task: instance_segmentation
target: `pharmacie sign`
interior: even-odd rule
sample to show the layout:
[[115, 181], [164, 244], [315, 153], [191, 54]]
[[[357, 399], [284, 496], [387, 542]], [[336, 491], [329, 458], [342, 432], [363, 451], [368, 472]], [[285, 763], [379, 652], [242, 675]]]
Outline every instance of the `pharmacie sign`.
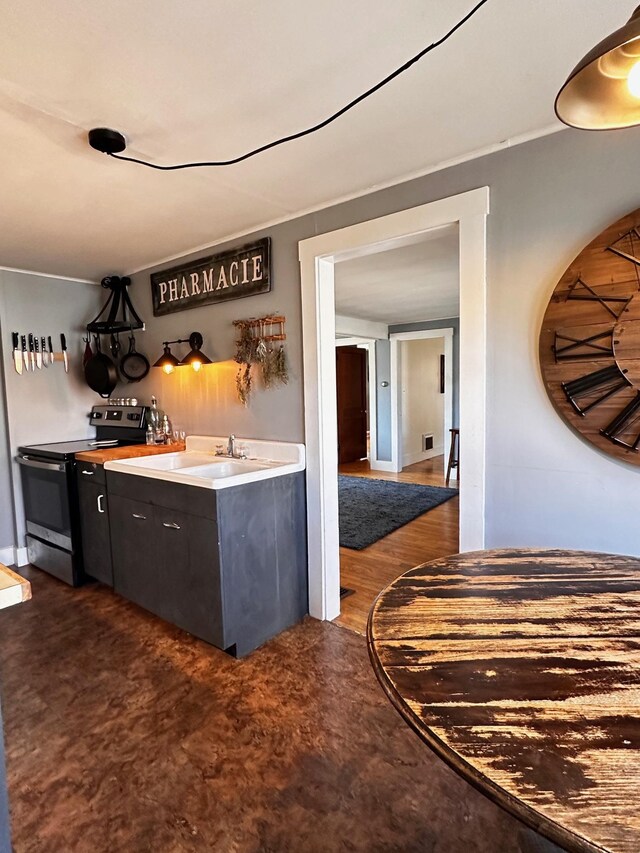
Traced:
[[208, 304], [235, 299], [271, 291], [270, 248], [270, 238], [265, 238], [252, 243], [150, 275], [154, 316], [159, 316]]

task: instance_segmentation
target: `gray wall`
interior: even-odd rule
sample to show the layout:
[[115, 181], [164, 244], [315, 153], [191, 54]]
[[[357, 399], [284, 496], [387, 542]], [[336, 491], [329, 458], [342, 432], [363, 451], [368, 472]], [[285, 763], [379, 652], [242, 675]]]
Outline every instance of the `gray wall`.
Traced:
[[[4, 371], [4, 362], [0, 358], [0, 550], [13, 547], [15, 539], [14, 528], [13, 498], [11, 482], [11, 472], [6, 405], [5, 401], [6, 393], [6, 387]], [[0, 338], [3, 342], [10, 341], [10, 331], [8, 337], [4, 330], [2, 313], [0, 310]], [[11, 563], [9, 556], [5, 555]]]
[[258, 298], [199, 309], [155, 320], [151, 316], [148, 275], [136, 275], [135, 296], [149, 325], [144, 347], [155, 358], [163, 337], [177, 337], [195, 328], [204, 332], [207, 351], [219, 358], [228, 358], [233, 350], [231, 319], [279, 309], [287, 315], [288, 348], [293, 378], [286, 390], [258, 394], [250, 409], [244, 410], [233, 401], [232, 368], [215, 367], [208, 376], [182, 377], [155, 376], [140, 388], [147, 393], [154, 389], [171, 412], [187, 429], [298, 440], [303, 437], [303, 407], [301, 365], [301, 329], [297, 243], [301, 239], [486, 185], [491, 188], [491, 213], [488, 224], [488, 388], [486, 525], [488, 545], [548, 545], [640, 553], [635, 508], [640, 471], [596, 452], [559, 420], [543, 388], [538, 368], [537, 339], [544, 308], [560, 275], [583, 246], [606, 225], [640, 204], [640, 177], [637, 172], [638, 129], [611, 134], [590, 134], [567, 130], [356, 199], [251, 236], [267, 233], [273, 237], [274, 293]]
[[[15, 513], [0, 513], [0, 548], [17, 545], [24, 547], [24, 522], [19, 470], [13, 459], [19, 445], [83, 438], [92, 434], [87, 418], [90, 407], [100, 400], [84, 383], [81, 365], [83, 328], [95, 315], [104, 299], [105, 291], [98, 286], [22, 273], [0, 271], [0, 334], [3, 344], [3, 358], [4, 382], [1, 406], [5, 409], [7, 429], [0, 456], [0, 501], [3, 508], [15, 505]], [[51, 336], [55, 349], [60, 350], [60, 332], [66, 333], [70, 359], [70, 373], [65, 374], [62, 362], [20, 377], [14, 370], [10, 337], [13, 331]]]
[[[356, 199], [249, 236], [272, 235], [275, 285], [272, 294], [175, 314], [161, 319], [152, 318], [148, 274], [136, 275], [132, 295], [148, 325], [138, 344], [152, 358], [158, 358], [163, 338], [184, 336], [196, 328], [205, 335], [205, 351], [214, 358], [228, 359], [233, 351], [232, 319], [278, 310], [287, 315], [288, 351], [293, 378], [285, 389], [258, 393], [248, 410], [235, 403], [232, 365], [217, 365], [198, 374], [180, 372], [167, 378], [158, 371], [142, 383], [122, 389], [140, 396], [156, 391], [167, 410], [189, 431], [214, 432], [298, 440], [303, 439], [303, 403], [300, 300], [297, 243], [301, 239], [482, 186], [491, 187], [491, 213], [488, 223], [488, 340], [486, 529], [488, 546], [517, 545], [560, 546], [640, 553], [636, 508], [640, 470], [614, 460], [588, 446], [559, 419], [545, 393], [538, 368], [537, 341], [541, 319], [552, 290], [567, 265], [590, 239], [607, 225], [640, 204], [640, 177], [636, 168], [640, 129], [591, 135], [567, 130]], [[81, 306], [68, 303], [63, 314], [75, 323], [85, 319]]]
[[[206, 367], [197, 374], [184, 366], [168, 376], [161, 369], [152, 369], [148, 377], [140, 383], [121, 385], [113, 394], [148, 398], [155, 393], [161, 406], [171, 417], [174, 424], [193, 434], [225, 434], [300, 442], [304, 441], [302, 365], [301, 306], [298, 254], [298, 240], [315, 232], [311, 216], [257, 233], [250, 237], [272, 236], [272, 293], [193, 309], [157, 318], [153, 317], [149, 273], [145, 272], [132, 277], [131, 296], [138, 312], [146, 322], [146, 331], [137, 336], [137, 347], [147, 355], [152, 363], [161, 356], [163, 340], [189, 337], [190, 331], [200, 331], [204, 336], [203, 352], [218, 363]], [[287, 340], [285, 345], [290, 369], [289, 384], [264, 392], [257, 383], [250, 405], [245, 409], [237, 400], [235, 381], [238, 366], [233, 360], [236, 333], [231, 321], [276, 312], [285, 314]], [[216, 251], [246, 242], [247, 238], [216, 246]], [[189, 347], [184, 344], [172, 349], [179, 358], [187, 353]], [[165, 269], [177, 262], [171, 262], [156, 268]], [[189, 257], [201, 257], [207, 254], [201, 251]]]
[[[452, 352], [453, 418], [452, 427], [459, 427], [459, 354], [460, 350], [459, 331], [459, 317], [446, 319], [393, 325], [389, 327], [389, 334], [428, 330], [442, 328], [453, 328]], [[448, 447], [448, 436], [445, 436], [445, 447]]]

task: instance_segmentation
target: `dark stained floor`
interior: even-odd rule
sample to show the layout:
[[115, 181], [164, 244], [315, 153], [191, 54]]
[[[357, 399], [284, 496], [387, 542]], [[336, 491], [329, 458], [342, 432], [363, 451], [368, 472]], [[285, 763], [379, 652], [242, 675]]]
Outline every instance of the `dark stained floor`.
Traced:
[[239, 662], [148, 614], [97, 584], [74, 590], [34, 569], [23, 571], [33, 584], [33, 601], [0, 612], [0, 672], [15, 853], [85, 853], [204, 851], [254, 853], [261, 851], [461, 851], [465, 853], [556, 850], [478, 793], [433, 755], [401, 720], [379, 688], [369, 663], [364, 637], [337, 626], [308, 619]]

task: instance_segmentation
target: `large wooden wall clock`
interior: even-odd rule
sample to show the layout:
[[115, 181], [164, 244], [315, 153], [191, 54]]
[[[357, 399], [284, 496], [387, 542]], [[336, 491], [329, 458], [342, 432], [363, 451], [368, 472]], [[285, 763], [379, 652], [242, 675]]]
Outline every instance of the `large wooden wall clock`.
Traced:
[[640, 208], [607, 228], [580, 253], [563, 275], [554, 291], [545, 313], [540, 336], [540, 360], [543, 378], [551, 399], [564, 420], [589, 441], [605, 452], [632, 464], [640, 465]]

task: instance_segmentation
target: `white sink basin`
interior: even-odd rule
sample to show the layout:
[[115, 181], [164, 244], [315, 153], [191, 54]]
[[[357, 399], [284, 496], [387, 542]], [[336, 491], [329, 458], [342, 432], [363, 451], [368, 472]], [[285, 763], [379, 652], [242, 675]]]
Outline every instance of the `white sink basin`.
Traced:
[[186, 442], [186, 451], [106, 462], [104, 468], [108, 470], [216, 490], [288, 474], [305, 470], [305, 445], [244, 439], [240, 440], [249, 458], [239, 459], [215, 456], [215, 448], [221, 444], [226, 446], [227, 438], [194, 436], [188, 436]]
[[164, 471], [195, 467], [210, 464], [213, 460], [211, 454], [184, 451], [124, 460], [134, 467], [138, 465], [143, 468], [151, 468], [160, 471]]

